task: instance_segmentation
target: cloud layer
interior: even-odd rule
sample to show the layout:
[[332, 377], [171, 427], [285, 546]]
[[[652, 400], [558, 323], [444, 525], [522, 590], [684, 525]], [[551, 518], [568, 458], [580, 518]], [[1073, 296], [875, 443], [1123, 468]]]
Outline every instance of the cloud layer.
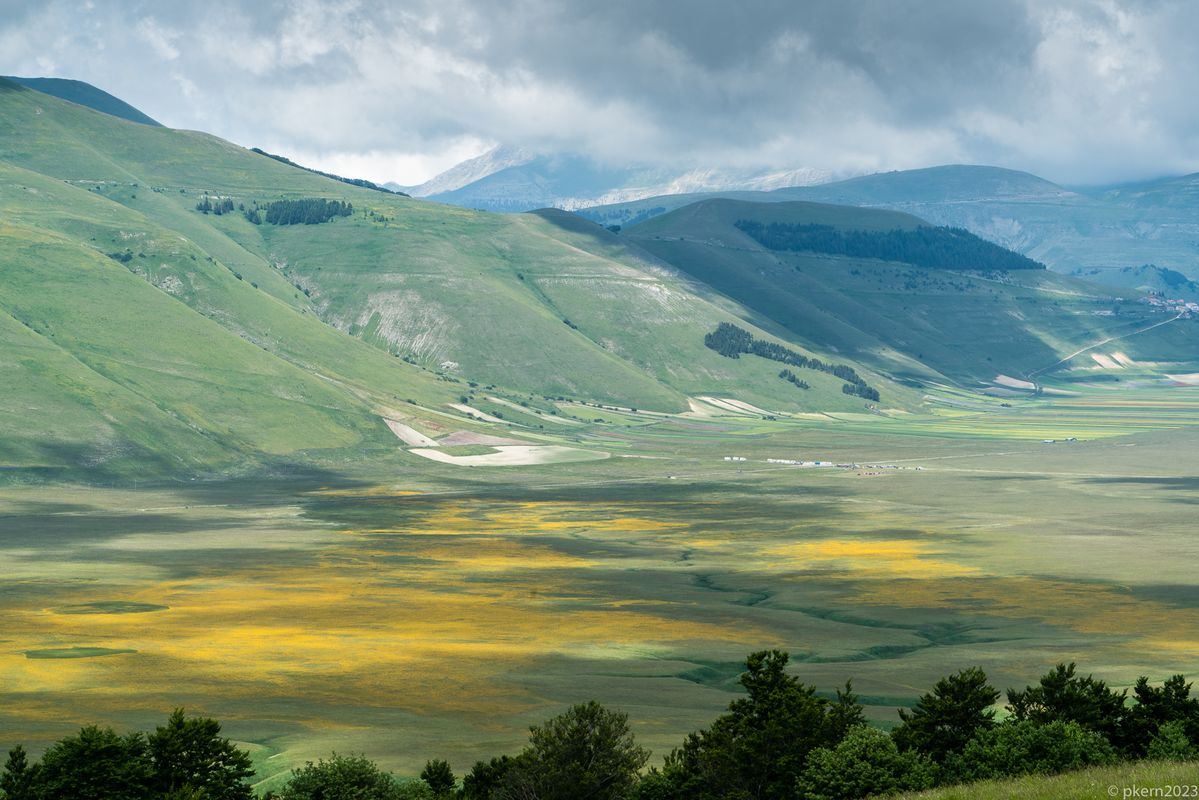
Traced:
[[162, 3], [0, 0], [0, 70], [12, 75], [73, 77], [95, 83], [171, 126], [203, 129], [248, 146], [261, 146], [320, 166], [370, 178], [415, 183], [499, 141], [536, 150], [588, 153], [604, 161], [680, 166], [812, 167], [853, 173], [964, 162], [1008, 165], [1068, 183], [1105, 183], [1199, 170], [1199, 107], [1191, 95], [1199, 77], [1199, 7], [1187, 0], [1132, 3], [1118, 0], [820, 0], [664, 1], [422, 0], [400, 3], [331, 1]]

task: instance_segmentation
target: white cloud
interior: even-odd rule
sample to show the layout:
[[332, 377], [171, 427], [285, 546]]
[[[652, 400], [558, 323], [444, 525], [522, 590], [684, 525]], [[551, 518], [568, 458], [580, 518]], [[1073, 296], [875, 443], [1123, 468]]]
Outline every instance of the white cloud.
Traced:
[[991, 0], [983, 4], [943, 0], [837, 1], [745, 0], [735, 9], [720, 0], [692, 0], [687, 4], [617, 0], [587, 5], [539, 0], [410, 0], [403, 5], [354, 1], [213, 0], [197, 4], [50, 2], [0, 5], [0, 49], [3, 72], [52, 74], [92, 81], [170, 125], [205, 129], [244, 145], [259, 145], [346, 174], [415, 184], [455, 159], [499, 141], [540, 151], [571, 150], [605, 159], [692, 166], [809, 166], [837, 171], [903, 168], [950, 162], [994, 163], [1038, 172], [1058, 181], [1102, 182], [1199, 169], [1199, 108], [1189, 96], [1199, 76], [1199, 7], [1184, 0]]

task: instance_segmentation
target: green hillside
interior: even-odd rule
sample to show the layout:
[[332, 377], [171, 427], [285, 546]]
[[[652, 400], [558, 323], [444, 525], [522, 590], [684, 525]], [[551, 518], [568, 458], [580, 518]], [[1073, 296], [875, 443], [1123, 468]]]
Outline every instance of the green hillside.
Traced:
[[[890, 374], [918, 381], [934, 380], [986, 384], [1000, 375], [1022, 377], [1092, 343], [1135, 331], [1161, 320], [1145, 305], [1132, 302], [1116, 303], [1106, 289], [1042, 270], [990, 273], [932, 271], [892, 262], [834, 257], [814, 253], [769, 251], [737, 226], [738, 221], [903, 229], [920, 222], [909, 215], [883, 210], [861, 210], [801, 202], [767, 204], [718, 199], [699, 202], [640, 224], [621, 235], [757, 312], [751, 319], [762, 327], [803, 343], [816, 342], [846, 358]], [[1130, 352], [1157, 361], [1192, 360], [1194, 353], [1162, 328], [1120, 342]], [[1193, 323], [1179, 322], [1187, 342], [1199, 334]]]
[[[750, 311], [597, 226], [566, 214], [490, 215], [347, 185], [203, 134], [137, 124], [0, 81], [0, 203], [5, 274], [0, 289], [6, 383], [22, 387], [6, 396], [0, 427], [5, 469], [60, 474], [91, 464], [91, 477], [180, 470], [195, 475], [253, 464], [334, 463], [397, 455], [397, 441], [382, 419], [414, 416], [445, 432], [474, 425], [456, 405], [465, 395], [475, 407], [534, 428], [553, 421], [488, 403], [484, 391], [513, 403], [546, 396], [665, 411], [686, 411], [695, 395], [729, 396], [770, 412], [858, 408], [830, 375], [802, 393], [779, 378], [772, 364], [729, 361], [703, 346], [703, 335], [722, 322], [744, 322]], [[347, 213], [320, 224], [254, 224], [245, 211], [287, 199], [343, 202]], [[913, 405], [919, 396], [870, 374], [896, 404]], [[809, 352], [826, 355], [817, 341]]]
[[126, 461], [144, 470], [146, 454], [169, 458], [188, 471], [228, 466], [247, 457], [299, 458], [302, 452], [335, 450], [389, 441], [376, 409], [411, 396], [426, 402], [448, 399], [450, 393], [425, 374], [334, 332], [315, 318], [272, 297], [186, 239], [142, 215], [90, 192], [0, 163], [0, 203], [6, 222], [0, 244], [5, 271], [0, 293], [6, 340], [26, 353], [5, 366], [29, 377], [5, 382], [24, 391], [6, 395], [0, 430], [5, 441], [24, 441], [23, 456], [6, 459], [5, 466], [56, 470], [88, 460], [119, 472]]

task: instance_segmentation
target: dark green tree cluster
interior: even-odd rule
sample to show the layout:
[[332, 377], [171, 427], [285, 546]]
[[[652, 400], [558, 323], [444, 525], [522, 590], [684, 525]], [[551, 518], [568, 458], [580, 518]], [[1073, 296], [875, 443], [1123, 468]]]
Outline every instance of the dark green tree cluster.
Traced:
[[844, 383], [841, 390], [844, 394], [857, 396], [872, 401], [876, 402], [880, 400], [880, 396], [877, 390], [863, 383]]
[[778, 251], [813, 252], [855, 258], [872, 259], [904, 263], [931, 269], [991, 271], [1045, 269], [1045, 265], [987, 241], [963, 229], [947, 227], [919, 226], [915, 228], [874, 231], [840, 229], [829, 225], [772, 223], [765, 225], [753, 220], [739, 220], [734, 225], [767, 248]]
[[[741, 354], [750, 354], [795, 367], [809, 369], [834, 375], [844, 381], [842, 392], [875, 401], [880, 400], [879, 393], [864, 380], [852, 367], [842, 364], [828, 364], [818, 359], [805, 356], [780, 344], [757, 339], [748, 331], [730, 323], [723, 322], [718, 324], [716, 330], [705, 335], [704, 340], [705, 346], [728, 358], [739, 358]], [[791, 381], [786, 374], [790, 370], [783, 370], [778, 377]]]
[[305, 198], [303, 199], [280, 200], [266, 204], [263, 218], [266, 223], [277, 225], [318, 224], [327, 222], [337, 217], [349, 217], [354, 211], [351, 203], [321, 198]]
[[233, 198], [223, 197], [210, 197], [206, 194], [195, 206], [195, 210], [205, 213], [215, 213], [218, 217], [225, 213], [229, 213], [234, 210]]
[[205, 214], [210, 213], [219, 216], [233, 211], [235, 207], [232, 198], [218, 198], [205, 196], [195, 205], [195, 209]]
[[779, 372], [779, 377], [793, 384], [798, 388], [806, 390], [810, 388], [809, 384], [798, 377], [794, 372], [789, 369], [784, 369]]
[[0, 777], [0, 795], [6, 800], [159, 800], [163, 798], [199, 797], [208, 800], [250, 800], [253, 796], [249, 781], [253, 774], [250, 757], [220, 735], [221, 726], [213, 719], [186, 716], [178, 709], [164, 725], [148, 735], [137, 733], [120, 736], [110, 728], [86, 726], [75, 736], [62, 739], [50, 747], [39, 762], [30, 762], [22, 746], [11, 750]]
[[901, 712], [901, 723], [891, 734], [901, 751], [922, 754], [940, 767], [942, 784], [1036, 773], [1052, 773], [1125, 759], [1154, 758], [1188, 759], [1196, 757], [1199, 728], [1199, 700], [1191, 696], [1191, 687], [1181, 675], [1173, 676], [1160, 687], [1150, 686], [1146, 677], [1138, 679], [1130, 705], [1126, 692], [1116, 692], [1092, 676], [1079, 676], [1074, 663], [1057, 665], [1032, 686], [1007, 692], [1008, 719], [997, 723], [993, 706], [1000, 696], [979, 668], [968, 669], [943, 679], [909, 711]]

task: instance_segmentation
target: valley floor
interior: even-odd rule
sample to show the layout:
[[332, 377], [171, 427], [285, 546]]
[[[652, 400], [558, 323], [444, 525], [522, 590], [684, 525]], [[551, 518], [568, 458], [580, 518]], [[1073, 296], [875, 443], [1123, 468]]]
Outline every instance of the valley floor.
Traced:
[[671, 417], [605, 409], [568, 441], [610, 458], [474, 470], [414, 457], [401, 450], [383, 466], [279, 478], [127, 488], [11, 484], [0, 488], [0, 581], [7, 621], [0, 646], [0, 744], [39, 747], [86, 722], [150, 728], [177, 705], [218, 717], [232, 736], [252, 746], [264, 781], [331, 751], [360, 751], [402, 774], [414, 774], [428, 757], [448, 757], [456, 769], [522, 745], [527, 727], [576, 701], [594, 698], [629, 712], [639, 737], [660, 757], [728, 705], [745, 653], [768, 646], [790, 650], [801, 678], [829, 692], [851, 677], [873, 720], [885, 725], [944, 673], [977, 663], [999, 688], [1026, 684], [1058, 661], [1072, 661], [1117, 685], [1199, 671], [1199, 590], [1193, 520], [1199, 487], [1199, 387], [1128, 381], [1119, 384], [1072, 382], [1069, 396], [990, 398], [947, 390], [929, 391], [928, 414], [812, 414], [772, 420], [734, 413]]

